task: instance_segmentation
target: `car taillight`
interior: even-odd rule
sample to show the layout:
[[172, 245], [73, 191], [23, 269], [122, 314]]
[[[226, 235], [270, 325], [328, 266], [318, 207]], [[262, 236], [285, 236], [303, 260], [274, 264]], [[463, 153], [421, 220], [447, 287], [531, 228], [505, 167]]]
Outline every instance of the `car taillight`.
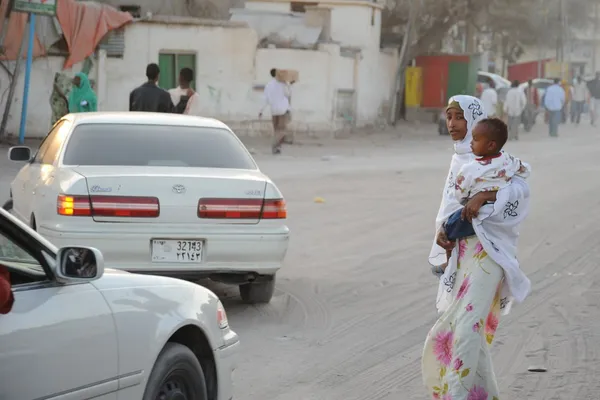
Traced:
[[243, 199], [221, 198], [203, 198], [199, 200], [198, 209], [198, 217], [209, 219], [267, 219], [286, 218], [287, 216], [285, 201], [281, 199], [272, 200], [270, 199]]
[[91, 207], [90, 200], [89, 196], [79, 196], [59, 195], [57, 201], [57, 212], [59, 215], [70, 216], [91, 216]]
[[57, 210], [59, 215], [74, 216], [124, 217], [139, 218], [155, 218], [159, 216], [160, 209], [158, 198], [152, 197], [122, 196], [107, 196], [103, 195], [93, 196], [78, 196], [60, 195], [58, 198], [58, 205]]
[[221, 302], [222, 301], [218, 301], [217, 306], [217, 321], [220, 329], [224, 329], [228, 327], [228, 320], [225, 309], [224, 308]]
[[287, 209], [285, 200], [281, 199], [265, 199], [263, 206], [262, 214], [261, 219], [287, 219]]

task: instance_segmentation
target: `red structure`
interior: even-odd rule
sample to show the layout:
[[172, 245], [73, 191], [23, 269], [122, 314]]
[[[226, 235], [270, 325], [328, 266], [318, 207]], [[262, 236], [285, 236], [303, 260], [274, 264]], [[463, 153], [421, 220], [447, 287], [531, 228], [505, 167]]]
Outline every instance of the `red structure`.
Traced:
[[523, 82], [530, 80], [530, 79], [541, 78], [545, 77], [545, 67], [547, 63], [553, 61], [553, 59], [546, 59], [541, 61], [541, 77], [538, 73], [539, 66], [539, 62], [535, 61], [513, 64], [508, 66], [508, 79], [511, 81], [517, 80]]
[[430, 56], [420, 56], [415, 59], [417, 67], [422, 67], [422, 98], [421, 107], [426, 108], [442, 108], [447, 104], [448, 96], [447, 97], [450, 63], [464, 63], [467, 68], [470, 61], [469, 55], [434, 55]]

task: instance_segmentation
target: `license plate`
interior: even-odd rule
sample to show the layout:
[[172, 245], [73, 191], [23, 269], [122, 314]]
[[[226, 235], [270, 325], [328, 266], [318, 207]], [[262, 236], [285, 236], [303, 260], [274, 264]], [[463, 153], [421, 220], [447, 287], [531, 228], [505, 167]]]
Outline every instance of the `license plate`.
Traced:
[[159, 263], [192, 263], [196, 264], [202, 262], [203, 240], [187, 240], [153, 239], [151, 244], [152, 246], [152, 262]]

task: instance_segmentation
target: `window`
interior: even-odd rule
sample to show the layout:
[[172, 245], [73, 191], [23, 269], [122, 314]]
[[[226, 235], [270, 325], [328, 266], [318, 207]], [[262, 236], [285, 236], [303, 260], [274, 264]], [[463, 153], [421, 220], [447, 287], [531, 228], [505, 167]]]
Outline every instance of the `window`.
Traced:
[[0, 232], [0, 264], [9, 270], [11, 274], [11, 283], [13, 287], [22, 284], [28, 284], [37, 281], [46, 279], [46, 275], [44, 270], [40, 263], [27, 251], [8, 237], [2, 232]]
[[123, 58], [125, 49], [125, 28], [124, 27], [115, 29], [107, 33], [102, 39], [98, 45], [98, 49], [102, 49], [106, 51], [107, 57]]
[[119, 10], [125, 12], [129, 12], [132, 16], [134, 18], [141, 18], [141, 7], [138, 5], [121, 5], [123, 6], [119, 6]]
[[67, 120], [60, 120], [54, 125], [52, 129], [44, 139], [41, 143], [39, 148], [34, 158], [34, 162], [41, 163], [44, 157], [50, 146], [50, 145], [61, 126], [65, 124]]
[[[178, 81], [179, 71], [185, 67], [190, 68], [194, 71], [194, 75], [196, 75], [196, 58], [195, 54], [177, 53], [169, 53], [165, 52], [159, 54], [159, 66], [160, 70], [159, 81], [159, 86], [164, 89], [168, 90], [178, 86]], [[191, 86], [195, 91], [195, 81], [193, 81]]]
[[234, 134], [225, 129], [193, 126], [172, 126], [129, 124], [83, 124], [76, 127], [67, 144], [63, 161], [64, 165], [101, 166], [151, 166], [249, 169], [253, 170], [257, 168], [250, 155]]
[[315, 6], [319, 5], [317, 4], [319, 3], [307, 2], [294, 2], [294, 1], [290, 3], [290, 9], [292, 12], [305, 13], [306, 11], [306, 7]]
[[67, 120], [61, 120], [55, 124], [53, 128], [46, 138], [43, 141], [35, 157], [34, 162], [53, 165], [58, 158], [58, 155], [70, 126]]

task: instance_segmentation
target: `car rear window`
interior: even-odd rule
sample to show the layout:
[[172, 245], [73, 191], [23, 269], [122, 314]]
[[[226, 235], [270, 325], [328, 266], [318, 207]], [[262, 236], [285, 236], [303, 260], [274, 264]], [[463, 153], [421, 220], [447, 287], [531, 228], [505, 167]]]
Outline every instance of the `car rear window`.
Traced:
[[100, 166], [161, 166], [248, 169], [257, 169], [256, 165], [246, 150], [233, 133], [225, 129], [204, 127], [174, 126], [131, 124], [81, 124], [75, 128], [67, 144], [62, 164], [69, 165]]

